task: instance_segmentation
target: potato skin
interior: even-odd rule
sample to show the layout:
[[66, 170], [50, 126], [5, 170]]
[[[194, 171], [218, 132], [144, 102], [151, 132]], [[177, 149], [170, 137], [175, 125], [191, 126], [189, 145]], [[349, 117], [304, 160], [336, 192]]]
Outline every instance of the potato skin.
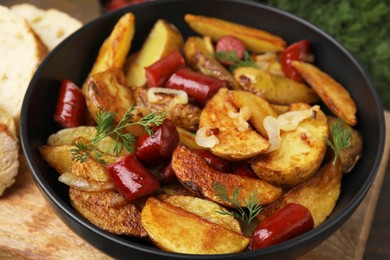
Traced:
[[[287, 132], [282, 131], [281, 136], [281, 146], [276, 150], [269, 153], [259, 155], [251, 160], [251, 166], [255, 173], [262, 179], [277, 186], [288, 188], [292, 187], [308, 179], [316, 172], [323, 160], [327, 149], [327, 145], [324, 137], [329, 137], [329, 130], [325, 114], [320, 109], [316, 114], [316, 118], [311, 117], [306, 119], [300, 123], [297, 129]], [[290, 111], [295, 111], [309, 109], [309, 105], [302, 103], [297, 103], [290, 106]]]
[[140, 212], [135, 205], [125, 201], [121, 204], [117, 205], [112, 204], [118, 194], [117, 192], [108, 190], [104, 191], [90, 192], [77, 190], [71, 187], [69, 191], [70, 200], [73, 207], [83, 216], [94, 224], [103, 229], [114, 234], [123, 235], [131, 235], [137, 237], [145, 237], [147, 234], [141, 223], [141, 217]]
[[319, 170], [313, 177], [289, 190], [279, 199], [270, 205], [264, 208], [258, 216], [258, 219], [261, 221], [274, 214], [277, 210], [282, 208], [289, 203], [298, 203], [308, 208], [312, 215], [314, 220], [314, 226], [316, 227], [325, 221], [327, 217], [331, 214], [340, 194], [341, 186], [342, 172], [340, 163], [333, 164], [331, 161], [322, 166]]
[[172, 159], [172, 165], [177, 177], [181, 183], [195, 194], [207, 198], [224, 206], [232, 207], [232, 204], [223, 200], [217, 195], [213, 185], [215, 183], [219, 183], [225, 186], [228, 194], [232, 194], [234, 189], [237, 188], [241, 189], [238, 199], [239, 206], [246, 207], [246, 201], [251, 193], [257, 192], [257, 199], [261, 205], [267, 205], [279, 198], [282, 194], [282, 190], [262, 180], [231, 174], [219, 172], [212, 169], [202, 157], [181, 144], [175, 150]]

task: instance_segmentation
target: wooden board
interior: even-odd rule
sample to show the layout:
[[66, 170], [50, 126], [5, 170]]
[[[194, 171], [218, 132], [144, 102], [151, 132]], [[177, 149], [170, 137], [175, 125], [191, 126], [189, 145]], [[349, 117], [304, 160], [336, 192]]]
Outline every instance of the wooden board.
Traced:
[[[8, 258], [17, 259], [75, 259], [108, 259], [110, 258], [88, 244], [69, 229], [62, 222], [53, 212], [42, 197], [31, 176], [23, 155], [21, 155], [21, 169], [14, 186], [5, 192], [4, 196], [0, 198], [0, 259]], [[349, 220], [331, 237], [318, 247], [300, 258], [301, 260], [310, 259], [362, 259], [363, 254], [381, 187], [389, 156], [390, 130], [390, 113], [386, 112], [386, 118], [387, 140], [383, 162], [373, 185], [363, 202]]]

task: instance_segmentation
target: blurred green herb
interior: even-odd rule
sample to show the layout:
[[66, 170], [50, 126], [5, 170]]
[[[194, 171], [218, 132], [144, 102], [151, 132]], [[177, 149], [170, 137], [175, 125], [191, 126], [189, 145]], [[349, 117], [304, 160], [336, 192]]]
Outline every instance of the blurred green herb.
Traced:
[[315, 1], [309, 0], [257, 0], [256, 2], [262, 2], [290, 12], [307, 20], [318, 26], [341, 42], [347, 49], [356, 56], [366, 71], [368, 72], [384, 103], [386, 108], [390, 109], [390, 68], [389, 64], [390, 58], [390, 2], [387, 0], [322, 0]]
[[330, 123], [330, 131], [331, 137], [330, 139], [326, 137], [325, 138], [327, 144], [331, 147], [335, 154], [334, 155], [333, 163], [334, 165], [341, 152], [343, 150], [347, 148], [351, 145], [351, 138], [352, 130], [347, 127], [344, 126], [344, 122], [339, 119], [335, 121]]

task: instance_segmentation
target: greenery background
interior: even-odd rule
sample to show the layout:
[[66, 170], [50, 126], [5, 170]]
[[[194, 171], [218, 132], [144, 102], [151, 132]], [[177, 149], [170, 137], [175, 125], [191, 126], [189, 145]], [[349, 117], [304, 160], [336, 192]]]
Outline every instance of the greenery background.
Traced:
[[363, 67], [369, 74], [375, 87], [376, 87], [385, 109], [390, 109], [390, 2], [387, 0], [314, 0], [257, 0], [253, 1], [267, 4], [289, 12], [309, 21], [325, 31], [334, 37], [344, 45], [358, 60]]

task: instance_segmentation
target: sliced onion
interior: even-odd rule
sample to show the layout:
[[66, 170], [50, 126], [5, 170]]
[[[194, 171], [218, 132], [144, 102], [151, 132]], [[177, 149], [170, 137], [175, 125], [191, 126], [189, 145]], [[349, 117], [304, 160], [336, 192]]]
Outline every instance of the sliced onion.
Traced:
[[279, 124], [277, 119], [271, 116], [266, 116], [263, 121], [263, 125], [267, 133], [268, 137], [268, 141], [270, 144], [270, 146], [267, 152], [270, 152], [275, 150], [279, 148], [281, 144], [280, 129]]
[[249, 128], [249, 125], [247, 121], [250, 119], [251, 116], [251, 112], [249, 108], [250, 107], [244, 106], [242, 107], [241, 107], [239, 112], [237, 113], [230, 111], [228, 112], [228, 116], [233, 119], [235, 119], [234, 122], [236, 126], [239, 131], [244, 131]]
[[158, 87], [154, 88], [150, 88], [147, 93], [148, 100], [152, 103], [157, 103], [163, 99], [163, 97], [155, 94], [161, 94], [172, 95], [174, 96], [172, 105], [181, 104], [187, 104], [188, 102], [188, 96], [186, 92], [182, 90], [179, 90], [167, 88], [161, 88]]
[[86, 179], [69, 172], [64, 172], [66, 173], [61, 174], [59, 178], [59, 181], [69, 186], [79, 190], [86, 191], [98, 191], [111, 190], [115, 190], [115, 185], [111, 182], [101, 182], [89, 180]]
[[198, 145], [207, 148], [212, 148], [216, 145], [219, 144], [219, 140], [215, 135], [211, 134], [208, 134], [211, 132], [212, 128], [208, 127], [202, 127], [201, 129], [200, 127], [196, 133], [195, 140]]
[[279, 115], [277, 119], [281, 130], [286, 131], [291, 131], [295, 130], [298, 126], [300, 122], [312, 116], [313, 115], [313, 111], [317, 111], [320, 109], [318, 105], [316, 105], [312, 107], [312, 108], [304, 110], [287, 112], [280, 115]]

